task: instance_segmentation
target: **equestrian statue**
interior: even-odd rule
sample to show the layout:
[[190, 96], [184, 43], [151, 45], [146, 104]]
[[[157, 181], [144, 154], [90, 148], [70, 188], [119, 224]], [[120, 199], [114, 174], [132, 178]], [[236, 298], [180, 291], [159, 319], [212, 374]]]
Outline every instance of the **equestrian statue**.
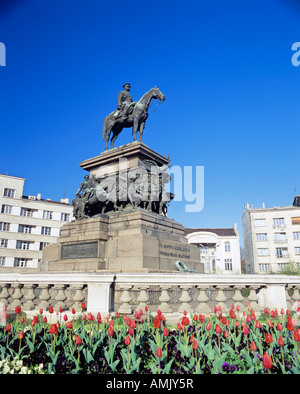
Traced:
[[129, 92], [131, 87], [129, 83], [125, 83], [123, 86], [124, 90], [119, 92], [117, 104], [117, 109], [104, 118], [103, 125], [102, 137], [105, 144], [105, 150], [108, 150], [108, 142], [111, 138], [111, 149], [113, 148], [115, 140], [123, 129], [133, 127], [133, 140], [137, 141], [137, 134], [139, 131], [139, 139], [141, 143], [146, 120], [148, 117], [148, 109], [152, 99], [159, 101], [160, 103], [164, 101], [165, 97], [157, 86], [151, 89], [143, 95], [139, 101], [134, 102]]

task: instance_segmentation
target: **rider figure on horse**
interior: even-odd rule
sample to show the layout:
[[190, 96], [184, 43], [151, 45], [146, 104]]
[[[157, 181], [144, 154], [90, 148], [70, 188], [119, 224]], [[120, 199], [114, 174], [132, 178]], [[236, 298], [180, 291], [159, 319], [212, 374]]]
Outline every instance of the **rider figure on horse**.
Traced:
[[115, 119], [123, 117], [125, 119], [127, 118], [129, 113], [132, 109], [135, 104], [129, 92], [131, 87], [130, 83], [125, 83], [123, 86], [124, 90], [120, 91], [118, 96], [117, 105], [117, 109], [114, 114]]

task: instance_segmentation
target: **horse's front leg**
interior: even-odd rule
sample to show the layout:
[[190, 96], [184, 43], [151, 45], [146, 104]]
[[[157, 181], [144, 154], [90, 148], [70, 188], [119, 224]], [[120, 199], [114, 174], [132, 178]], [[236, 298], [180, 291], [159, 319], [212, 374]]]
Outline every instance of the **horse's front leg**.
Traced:
[[105, 140], [105, 150], [108, 150], [108, 142], [110, 138], [111, 130], [107, 130]]
[[133, 121], [133, 140], [136, 141], [137, 139], [137, 134], [139, 123], [139, 117], [136, 116]]
[[139, 134], [140, 132], [139, 138], [140, 136], [139, 140], [140, 138], [140, 142], [142, 142], [143, 135], [143, 131], [145, 126], [145, 121], [144, 121], [140, 123]]

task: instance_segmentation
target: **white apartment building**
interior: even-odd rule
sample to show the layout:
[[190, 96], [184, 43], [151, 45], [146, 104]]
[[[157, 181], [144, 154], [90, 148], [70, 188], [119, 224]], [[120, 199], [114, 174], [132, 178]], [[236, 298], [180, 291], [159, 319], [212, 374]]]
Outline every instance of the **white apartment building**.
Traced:
[[234, 228], [185, 228], [185, 235], [188, 240], [188, 242], [199, 246], [200, 250], [201, 262], [204, 263], [204, 273], [231, 274], [240, 274], [241, 272], [240, 243], [238, 231], [235, 223]]
[[42, 257], [42, 249], [47, 245], [51, 243], [55, 243], [60, 233], [60, 227], [66, 222], [70, 221], [74, 218], [72, 214], [73, 208], [69, 203], [69, 199], [61, 199], [59, 202], [41, 198], [41, 194], [24, 196], [23, 192], [25, 179], [0, 174], [0, 269], [11, 270], [18, 268], [36, 268]]
[[264, 204], [261, 208], [250, 208], [247, 203], [243, 211], [243, 228], [246, 268], [246, 273], [255, 273], [259, 274], [274, 273], [279, 273], [287, 263], [292, 262], [300, 264], [300, 196], [296, 196], [292, 206], [274, 207], [266, 208]]

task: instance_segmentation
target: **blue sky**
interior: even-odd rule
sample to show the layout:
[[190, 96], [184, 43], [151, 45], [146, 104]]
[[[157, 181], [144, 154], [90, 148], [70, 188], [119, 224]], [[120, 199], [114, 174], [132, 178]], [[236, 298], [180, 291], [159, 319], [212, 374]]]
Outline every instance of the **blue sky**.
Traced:
[[[187, 227], [231, 227], [236, 222], [242, 239], [242, 211], [246, 201], [260, 207], [263, 201], [268, 206], [291, 204], [296, 190], [300, 195], [299, 154], [300, 67], [292, 66], [292, 43], [300, 41], [300, 6], [298, 2], [285, 0], [219, 1], [118, 1], [110, 2], [98, 1], [54, 0], [50, 1], [20, 0], [2, 3], [7, 5], [0, 13], [0, 41], [6, 45], [6, 67], [0, 67], [1, 160], [0, 173], [26, 178], [24, 194], [42, 193], [42, 197], [58, 200], [65, 195], [72, 199], [85, 173], [77, 163], [102, 153], [104, 147], [101, 137], [103, 118], [115, 108], [118, 93], [125, 82], [130, 82], [132, 98], [136, 100], [156, 84], [166, 96], [166, 100], [156, 112], [150, 113], [144, 134], [144, 142], [151, 148], [166, 156], [170, 153], [171, 165], [186, 166], [204, 166], [204, 209], [197, 213], [185, 213], [185, 202], [173, 202], [169, 209], [169, 216]], [[131, 130], [125, 129], [115, 144], [120, 145], [131, 141]]]

